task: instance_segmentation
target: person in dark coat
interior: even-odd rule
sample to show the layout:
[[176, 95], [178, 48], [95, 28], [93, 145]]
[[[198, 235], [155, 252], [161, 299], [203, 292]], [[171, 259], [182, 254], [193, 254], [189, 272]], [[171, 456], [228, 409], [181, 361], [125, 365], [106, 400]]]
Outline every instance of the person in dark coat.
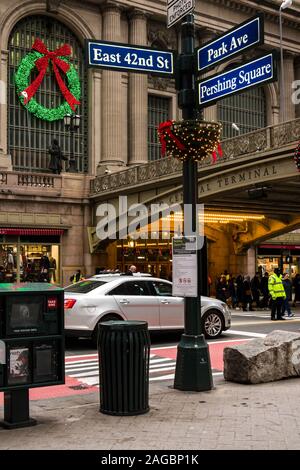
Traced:
[[250, 276], [246, 276], [243, 283], [243, 311], [247, 311], [247, 306], [249, 303], [249, 311], [253, 311], [252, 306], [252, 294], [251, 289]]
[[238, 307], [242, 305], [243, 301], [243, 277], [241, 274], [237, 276], [236, 281], [236, 303]]
[[83, 275], [82, 277], [81, 271], [79, 268], [70, 278], [70, 282], [72, 282], [74, 284], [82, 280], [83, 280]]
[[40, 281], [44, 281], [49, 282], [49, 273], [50, 263], [49, 259], [47, 255], [43, 255], [40, 261]]
[[228, 282], [228, 287], [229, 299], [231, 299], [230, 303], [230, 307], [235, 308], [237, 303], [237, 299], [235, 283], [235, 277], [234, 279], [231, 275], [230, 278]]
[[286, 296], [286, 297], [283, 302], [281, 314], [282, 317], [285, 313], [286, 310], [288, 314], [288, 318], [289, 317], [295, 316], [294, 315], [291, 311], [289, 303], [292, 299], [292, 283], [290, 279], [289, 280], [289, 275], [287, 272], [284, 277], [282, 281], [284, 288]]
[[294, 290], [295, 294], [294, 298], [293, 307], [297, 306], [296, 305], [296, 302], [300, 302], [300, 275], [298, 272], [295, 277], [293, 283]]
[[125, 274], [128, 275], [132, 275], [137, 272], [137, 269], [135, 265], [131, 265], [128, 270]]
[[269, 276], [268, 272], [265, 272], [265, 273], [261, 280], [261, 290], [263, 297], [262, 303], [261, 304], [262, 308], [267, 309], [268, 309], [269, 301], [269, 297], [268, 280]]
[[62, 169], [62, 160], [67, 160], [67, 158], [63, 156], [62, 152], [57, 140], [53, 139], [51, 146], [49, 147], [50, 161], [49, 166], [48, 168], [55, 174], [60, 174]]
[[260, 298], [260, 284], [259, 273], [257, 272], [251, 281], [251, 290], [253, 298], [254, 303], [255, 301], [256, 307], [256, 308], [260, 307], [259, 296]]
[[226, 302], [226, 300], [228, 297], [228, 288], [226, 280], [226, 276], [222, 275], [219, 280], [216, 287], [216, 298], [221, 301]]

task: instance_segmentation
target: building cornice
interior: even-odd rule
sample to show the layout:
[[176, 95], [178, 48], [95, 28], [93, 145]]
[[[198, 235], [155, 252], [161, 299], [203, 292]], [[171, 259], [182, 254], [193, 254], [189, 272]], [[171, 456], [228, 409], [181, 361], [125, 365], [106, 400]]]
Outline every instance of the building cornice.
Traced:
[[[262, 0], [258, 2], [246, 0], [210, 0], [210, 3], [215, 4], [222, 5], [227, 8], [232, 10], [237, 11], [251, 15], [259, 12], [263, 12], [266, 20], [275, 23], [279, 23], [279, 5], [273, 3], [267, 0]], [[282, 22], [287, 26], [298, 29], [300, 28], [300, 10], [293, 8], [286, 9], [282, 13]], [[196, 12], [200, 14], [203, 13], [197, 9], [196, 7]]]

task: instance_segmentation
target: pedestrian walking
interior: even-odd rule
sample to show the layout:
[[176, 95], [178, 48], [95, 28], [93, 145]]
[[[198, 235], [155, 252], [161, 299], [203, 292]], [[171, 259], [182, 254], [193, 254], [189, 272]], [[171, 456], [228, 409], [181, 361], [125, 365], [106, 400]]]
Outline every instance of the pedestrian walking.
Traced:
[[292, 283], [289, 277], [289, 276], [288, 272], [284, 277], [282, 281], [284, 288], [286, 296], [286, 297], [283, 302], [281, 314], [282, 317], [285, 313], [286, 310], [288, 314], [288, 317], [293, 317], [294, 315], [291, 310], [289, 303], [292, 299]]
[[294, 298], [293, 307], [296, 307], [296, 302], [300, 302], [300, 275], [298, 272], [295, 277], [293, 282], [294, 292], [295, 293]]
[[250, 276], [246, 276], [243, 283], [243, 299], [242, 303], [243, 307], [243, 311], [247, 311], [247, 305], [249, 305], [249, 311], [253, 311], [252, 304], [252, 300], [253, 300], [252, 296], [251, 287]]
[[228, 288], [225, 275], [221, 275], [221, 276], [217, 284], [216, 291], [216, 298], [226, 303], [226, 299], [228, 298]]
[[263, 296], [263, 298], [261, 304], [262, 308], [267, 309], [268, 309], [269, 301], [270, 294], [269, 293], [268, 284], [269, 276], [268, 272], [265, 272], [264, 275], [261, 280], [261, 292]]
[[[282, 281], [279, 268], [275, 268], [274, 273], [270, 275], [269, 279], [268, 284], [269, 291], [272, 299], [271, 304], [271, 320], [275, 321], [276, 320], [286, 320], [282, 316], [282, 308], [284, 300], [286, 297], [285, 290]], [[277, 314], [277, 319], [276, 317]]]
[[260, 281], [259, 274], [257, 271], [255, 275], [252, 279], [251, 282], [251, 290], [253, 298], [253, 302], [255, 302], [256, 308], [259, 308], [260, 306], [260, 300], [259, 302], [260, 294]]
[[227, 299], [227, 303], [231, 308], [235, 308], [237, 302], [236, 289], [235, 282], [235, 278], [231, 276], [228, 282], [228, 290], [229, 298]]
[[243, 276], [240, 274], [239, 274], [236, 279], [236, 303], [237, 307], [241, 307], [243, 302]]
[[84, 278], [81, 273], [81, 272], [80, 268], [79, 270], [75, 270], [77, 271], [70, 277], [70, 282], [72, 282], [74, 284], [84, 279]]
[[135, 265], [131, 265], [128, 270], [125, 274], [128, 275], [132, 275], [137, 272], [137, 269]]

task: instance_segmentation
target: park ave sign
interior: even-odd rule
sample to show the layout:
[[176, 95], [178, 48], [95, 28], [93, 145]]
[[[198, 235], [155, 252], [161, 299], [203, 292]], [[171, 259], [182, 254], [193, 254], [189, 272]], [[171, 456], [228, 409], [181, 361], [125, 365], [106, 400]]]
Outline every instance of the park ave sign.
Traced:
[[207, 43], [197, 49], [197, 55], [198, 71], [204, 71], [225, 61], [232, 58], [238, 54], [263, 43], [264, 29], [263, 15], [258, 15], [253, 18], [228, 31], [220, 37]]

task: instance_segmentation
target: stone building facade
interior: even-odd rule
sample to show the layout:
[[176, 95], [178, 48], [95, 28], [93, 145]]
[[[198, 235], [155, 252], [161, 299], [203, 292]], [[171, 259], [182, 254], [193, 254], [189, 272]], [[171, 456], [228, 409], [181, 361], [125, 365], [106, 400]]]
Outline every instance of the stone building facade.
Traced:
[[[80, 268], [87, 275], [103, 262], [102, 253], [92, 252], [86, 227], [95, 226], [95, 202], [90, 199], [90, 183], [95, 177], [120, 171], [128, 167], [144, 164], [152, 158], [151, 135], [149, 127], [149, 107], [154, 103], [158, 117], [160, 111], [158, 98], [164, 99], [169, 118], [180, 118], [174, 80], [142, 74], [92, 69], [86, 68], [84, 42], [87, 38], [177, 50], [181, 39], [179, 27], [166, 28], [166, 2], [155, 0], [132, 1], [72, 0], [0, 0], [0, 181], [1, 189], [0, 228], [2, 252], [1, 264], [6, 264], [8, 254], [13, 253], [16, 276], [22, 279], [22, 257], [24, 253], [39, 261], [42, 254], [47, 253], [57, 259], [56, 278], [65, 285], [73, 271]], [[33, 42], [39, 35], [50, 51], [65, 39], [72, 42], [74, 64], [80, 76], [83, 93], [81, 103], [77, 110], [81, 117], [81, 126], [77, 135], [71, 137], [61, 122], [54, 124], [40, 121], [25, 110], [16, 97], [13, 74], [20, 60], [30, 52]], [[279, 49], [279, 2], [266, 3], [229, 0], [197, 0], [195, 14], [197, 45], [204, 43], [261, 11], [265, 12], [265, 43], [259, 50]], [[245, 131], [278, 123], [283, 119], [279, 104], [279, 90], [277, 82], [264, 86], [263, 92], [247, 97], [248, 101], [230, 101], [221, 108], [215, 105], [205, 109], [205, 119], [216, 120], [227, 115], [227, 122], [235, 121], [235, 114], [242, 105], [250, 104], [238, 124]], [[299, 40], [300, 6], [297, 1], [294, 6], [283, 13], [285, 83], [284, 96], [287, 121], [300, 117], [300, 105], [292, 103], [291, 96], [292, 83], [300, 78], [300, 44]], [[67, 172], [67, 165], [60, 175], [53, 175], [48, 169], [47, 147], [56, 136], [65, 155], [71, 157], [70, 137], [75, 139], [76, 172]], [[50, 108], [58, 99], [50, 68], [38, 96]], [[255, 50], [216, 68], [213, 72], [218, 72], [235, 63], [253, 58], [259, 51]], [[258, 114], [256, 103], [262, 108]]]

